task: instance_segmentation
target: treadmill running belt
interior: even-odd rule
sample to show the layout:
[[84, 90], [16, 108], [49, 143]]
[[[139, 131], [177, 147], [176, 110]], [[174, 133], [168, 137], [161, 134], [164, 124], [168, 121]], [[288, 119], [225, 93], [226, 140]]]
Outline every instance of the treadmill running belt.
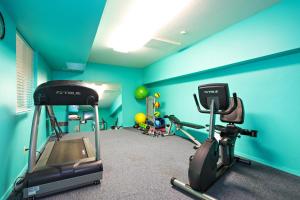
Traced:
[[77, 161], [88, 157], [85, 146], [84, 141], [81, 139], [76, 139], [74, 140], [67, 140], [57, 141], [54, 146], [47, 162], [47, 166], [56, 165], [61, 165], [64, 163], [68, 163]]

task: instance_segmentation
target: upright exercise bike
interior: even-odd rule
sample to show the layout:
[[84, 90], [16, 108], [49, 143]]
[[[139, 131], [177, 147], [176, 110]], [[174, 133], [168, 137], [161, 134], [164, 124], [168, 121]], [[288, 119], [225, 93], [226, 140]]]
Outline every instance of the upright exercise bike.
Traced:
[[[229, 95], [229, 89], [227, 84], [208, 84], [206, 85], [200, 85], [198, 88], [200, 103], [206, 109], [202, 110], [200, 106], [196, 95], [194, 93], [194, 99], [199, 112], [202, 113], [210, 113], [209, 135], [208, 139], [203, 143], [192, 157], [191, 155], [188, 173], [189, 181], [189, 185], [181, 182], [173, 177], [171, 180], [171, 184], [201, 199], [215, 199], [205, 193], [214, 182], [228, 169], [233, 165], [235, 161], [240, 161], [251, 165], [250, 161], [240, 158], [234, 156], [235, 139], [241, 135], [245, 135], [255, 137], [257, 136], [257, 131], [242, 129], [234, 124], [242, 124], [244, 121], [244, 112], [242, 100], [234, 93], [231, 99]], [[227, 122], [228, 124], [226, 127], [218, 125], [217, 127], [215, 124], [215, 118], [216, 114], [221, 114], [220, 118], [222, 122]], [[214, 136], [215, 131], [220, 132], [220, 138], [218, 141]]]

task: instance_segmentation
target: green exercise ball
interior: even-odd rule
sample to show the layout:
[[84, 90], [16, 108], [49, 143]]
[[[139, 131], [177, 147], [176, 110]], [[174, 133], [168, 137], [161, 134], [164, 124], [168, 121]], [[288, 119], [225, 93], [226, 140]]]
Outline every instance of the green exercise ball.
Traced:
[[140, 86], [136, 88], [135, 93], [135, 98], [139, 100], [143, 99], [147, 97], [149, 93], [146, 87], [144, 86]]

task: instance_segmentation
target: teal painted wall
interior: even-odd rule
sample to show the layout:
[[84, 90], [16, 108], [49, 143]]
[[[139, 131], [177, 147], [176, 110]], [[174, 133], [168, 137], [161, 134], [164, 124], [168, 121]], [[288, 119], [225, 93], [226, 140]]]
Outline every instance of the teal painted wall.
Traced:
[[118, 119], [117, 126], [123, 126], [123, 112], [122, 105], [120, 106], [112, 113], [110, 113], [110, 118], [112, 119], [111, 122], [112, 120], [111, 126], [115, 126], [116, 122], [117, 118]]
[[90, 63], [86, 66], [86, 70], [82, 73], [62, 71], [53, 71], [53, 78], [56, 80], [64, 79], [75, 80], [81, 80], [94, 82], [99, 81], [109, 83], [116, 83], [121, 85], [122, 89], [122, 95], [123, 117], [123, 126], [132, 126], [134, 123], [134, 115], [138, 112], [145, 112], [145, 106], [144, 102], [138, 102], [134, 97], [134, 92], [137, 86], [141, 85], [143, 81], [142, 77], [143, 69], [128, 68], [116, 66], [104, 65]]
[[1, 93], [6, 95], [1, 95], [0, 102], [0, 123], [1, 127], [0, 132], [0, 153], [2, 164], [0, 172], [0, 199], [2, 199], [4, 194], [10, 186], [13, 180], [17, 176], [19, 171], [15, 169], [22, 169], [23, 167], [19, 160], [15, 160], [11, 158], [17, 150], [20, 155], [22, 146], [18, 148], [17, 144], [19, 140], [14, 138], [20, 137], [15, 130], [16, 129], [15, 124], [18, 119], [15, 115], [15, 102], [16, 96], [15, 92], [16, 84], [14, 80], [16, 79], [16, 56], [15, 49], [16, 43], [15, 27], [14, 23], [10, 17], [0, 4], [0, 12], [4, 15], [6, 26], [6, 35], [4, 39], [0, 43], [0, 58], [1, 62], [0, 69], [2, 73], [0, 75], [0, 89]]
[[41, 55], [37, 52], [36, 51], [35, 56], [37, 61], [35, 63], [35, 70], [37, 74], [36, 78], [37, 82], [36, 86], [37, 85], [39, 85], [49, 80], [51, 80], [52, 75], [52, 71], [49, 65], [48, 64]]
[[[165, 81], [148, 86], [152, 92], [157, 91], [161, 93], [160, 101], [164, 103], [160, 110], [164, 114], [175, 114], [179, 119], [204, 125], [209, 123], [209, 115], [200, 114], [196, 109], [192, 95], [197, 92], [197, 85], [211, 83], [228, 83], [230, 87], [231, 92], [236, 92], [243, 99], [246, 113], [244, 128], [259, 130], [259, 134], [257, 138], [249, 138], [245, 136], [238, 140], [237, 145], [236, 153], [243, 156], [294, 174], [300, 175], [300, 159], [298, 150], [298, 130], [297, 126], [299, 117], [300, 107], [296, 105], [300, 99], [300, 90], [297, 89], [300, 82], [300, 50], [297, 54], [286, 55], [241, 65], [237, 65], [221, 69], [217, 69], [206, 73], [200, 73], [176, 79]], [[193, 132], [194, 136], [201, 140], [206, 137], [206, 132]]]
[[[29, 146], [30, 131], [33, 111], [24, 114], [16, 115], [15, 109], [16, 95], [16, 27], [14, 22], [0, 3], [0, 10], [4, 16], [6, 27], [6, 35], [4, 40], [0, 41], [0, 59], [1, 63], [0, 68], [1, 73], [0, 76], [0, 90], [3, 95], [1, 96], [0, 101], [0, 153], [2, 164], [0, 171], [0, 199], [6, 199], [12, 189], [12, 185], [15, 180], [26, 168], [28, 153], [24, 153], [24, 148]], [[43, 58], [36, 52], [34, 56], [35, 79], [35, 83], [40, 83], [51, 78], [51, 72]], [[40, 126], [41, 133], [46, 127], [45, 113], [43, 111]], [[38, 145], [41, 146], [45, 141], [47, 134], [40, 134], [38, 141]]]
[[121, 108], [122, 104], [122, 95], [120, 94], [115, 100], [112, 104], [110, 108], [108, 109], [110, 109], [110, 113], [112, 114], [118, 110], [120, 106]]
[[300, 19], [300, 1], [296, 0], [283, 0], [269, 8], [220, 32], [200, 42], [181, 52], [162, 59], [146, 68], [144, 76], [145, 83], [149, 83], [172, 78], [198, 72], [220, 67], [236, 63], [248, 61], [253, 59], [286, 51], [300, 47], [300, 24], [298, 19]]
[[100, 117], [101, 115], [100, 121], [103, 116], [104, 119], [107, 123], [107, 129], [110, 129], [111, 126], [114, 125], [116, 118], [116, 117], [111, 115], [111, 109], [109, 108], [100, 108], [99, 111]]
[[[229, 83], [231, 92], [236, 92], [244, 100], [246, 111], [246, 120], [243, 127], [258, 130], [259, 134], [257, 139], [244, 137], [237, 142], [237, 154], [300, 176], [300, 159], [297, 149], [298, 134], [297, 127], [300, 109], [297, 103], [300, 99], [300, 92], [297, 88], [300, 83], [300, 21], [300, 1], [284, 0], [272, 7], [258, 14], [228, 28], [198, 43], [183, 51], [163, 59], [145, 68], [143, 79], [152, 92], [159, 91], [161, 95], [160, 101], [165, 102], [160, 110], [164, 113], [176, 115], [183, 120], [204, 124], [208, 123], [208, 116], [197, 113], [192, 96], [197, 90], [197, 86], [201, 84], [219, 82]], [[201, 139], [206, 137], [206, 132], [194, 132], [195, 136]]]
[[[54, 112], [58, 122], [68, 122], [67, 109], [68, 109], [67, 106], [55, 106], [53, 107], [54, 111]], [[61, 126], [62, 132], [66, 133], [67, 131], [68, 133], [68, 126]]]
[[116, 117], [117, 119], [118, 117], [118, 124], [116, 125], [121, 126], [123, 126], [123, 111], [122, 107], [120, 107], [115, 115]]
[[115, 125], [116, 120], [118, 119], [118, 124], [116, 125], [121, 126], [123, 126], [123, 117], [122, 100], [122, 95], [120, 94], [113, 103], [109, 110], [110, 114], [110, 117], [114, 119], [111, 125]]
[[[297, 87], [300, 82], [300, 26], [299, 22], [300, 16], [300, 1], [292, 0], [282, 0], [281, 2], [266, 10], [202, 41], [181, 52], [163, 59], [149, 66], [145, 70], [125, 68], [117, 66], [103, 65], [89, 63], [83, 73], [60, 71], [51, 71], [46, 61], [39, 54], [35, 52], [35, 83], [39, 84], [52, 78], [56, 80], [61, 79], [110, 82], [122, 84], [122, 108], [115, 114], [125, 126], [133, 126], [134, 116], [136, 112], [145, 112], [145, 101], [139, 102], [134, 99], [134, 89], [143, 83], [147, 83], [152, 92], [160, 91], [161, 95], [160, 101], [164, 103], [160, 110], [163, 114], [176, 114], [180, 119], [197, 123], [204, 124], [208, 123], [208, 116], [199, 114], [195, 109], [192, 95], [200, 83], [225, 82], [230, 84], [231, 92], [237, 92], [239, 96], [243, 98], [246, 110], [246, 119], [243, 127], [257, 129], [259, 134], [257, 139], [244, 137], [238, 140], [236, 152], [241, 155], [291, 173], [300, 175], [300, 159], [297, 153], [298, 131], [296, 127], [298, 120], [300, 93]], [[16, 25], [0, 4], [0, 10], [5, 16], [7, 31], [5, 39], [0, 42], [0, 70], [4, 73], [0, 74], [0, 90], [3, 95], [0, 99], [0, 155], [3, 162], [0, 172], [0, 199], [4, 199], [10, 191], [14, 181], [26, 167], [28, 153], [24, 153], [23, 148], [28, 147], [32, 115], [32, 111], [21, 115], [15, 115], [16, 84], [15, 57], [15, 43]], [[46, 125], [46, 121], [42, 119], [38, 143], [40, 147], [46, 140], [48, 135], [42, 132]], [[205, 132], [194, 132], [195, 136], [201, 139], [207, 136]], [[109, 112], [100, 110], [100, 115], [106, 116]], [[67, 115], [61, 114], [62, 119]], [[42, 116], [45, 116], [44, 110]]]
[[114, 126], [116, 122], [117, 118], [118, 120], [118, 124], [116, 125], [121, 126], [123, 126], [123, 115], [124, 117], [122, 106], [120, 106], [115, 113], [112, 114], [114, 115], [110, 115], [114, 118], [113, 124], [112, 125]]

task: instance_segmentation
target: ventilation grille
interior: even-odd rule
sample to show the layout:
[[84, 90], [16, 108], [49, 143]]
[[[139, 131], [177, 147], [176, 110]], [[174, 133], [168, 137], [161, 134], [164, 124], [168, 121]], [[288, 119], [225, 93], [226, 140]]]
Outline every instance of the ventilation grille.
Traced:
[[68, 62], [66, 63], [67, 69], [67, 70], [74, 71], [84, 71], [86, 66], [86, 64], [84, 63]]
[[145, 46], [146, 47], [154, 49], [158, 49], [164, 51], [169, 51], [177, 48], [182, 45], [180, 44], [182, 43], [175, 41], [164, 38], [161, 38], [155, 37], [156, 38], [152, 38]]

